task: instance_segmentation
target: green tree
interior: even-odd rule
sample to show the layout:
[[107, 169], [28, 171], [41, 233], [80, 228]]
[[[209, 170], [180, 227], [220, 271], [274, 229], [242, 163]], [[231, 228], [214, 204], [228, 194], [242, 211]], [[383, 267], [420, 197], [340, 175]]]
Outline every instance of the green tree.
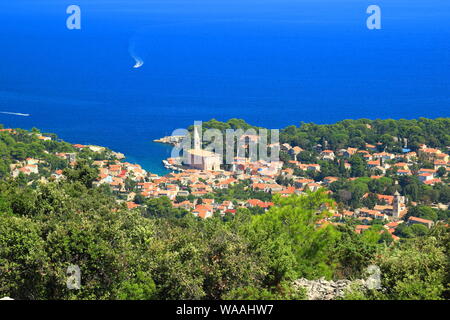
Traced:
[[286, 198], [277, 197], [275, 200], [277, 205], [273, 207], [264, 215], [254, 216], [247, 232], [254, 247], [254, 251], [258, 253], [269, 268], [269, 273], [264, 281], [270, 286], [275, 286], [285, 280], [301, 276], [310, 277], [332, 277], [334, 267], [328, 260], [330, 251], [338, 237], [338, 232], [329, 224], [317, 229], [317, 223], [322, 219], [330, 215], [326, 208], [334, 204], [322, 190], [305, 196], [293, 196]]
[[26, 217], [18, 217], [6, 215], [0, 213], [0, 296], [9, 296], [15, 299], [44, 299], [47, 297], [46, 292], [46, 275], [50, 268], [48, 256], [45, 250], [45, 243], [41, 236], [39, 224]]
[[436, 210], [430, 207], [421, 205], [409, 208], [408, 212], [405, 218], [406, 219], [407, 219], [411, 216], [430, 220], [435, 221], [438, 219], [438, 214]]
[[86, 160], [79, 160], [76, 164], [74, 168], [68, 168], [64, 169], [63, 173], [69, 181], [75, 182], [76, 181], [80, 182], [89, 188], [92, 187], [93, 182], [97, 179], [99, 174], [98, 169], [90, 166]]
[[448, 276], [448, 268], [449, 262], [444, 248], [438, 242], [436, 238], [431, 237], [418, 240], [414, 240], [406, 243], [402, 246], [390, 248], [386, 248], [382, 254], [378, 255], [374, 263], [381, 268], [382, 274], [382, 285], [385, 289], [385, 293], [374, 296], [382, 299], [417, 300], [428, 300], [441, 299], [446, 286], [445, 281]]

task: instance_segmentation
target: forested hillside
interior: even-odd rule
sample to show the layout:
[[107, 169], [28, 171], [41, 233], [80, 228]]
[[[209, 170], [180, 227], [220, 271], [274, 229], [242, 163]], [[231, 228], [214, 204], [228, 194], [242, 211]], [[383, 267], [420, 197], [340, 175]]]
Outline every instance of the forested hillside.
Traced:
[[[367, 143], [372, 144], [381, 143], [380, 148], [390, 151], [399, 151], [405, 146], [413, 150], [417, 150], [420, 144], [425, 144], [431, 147], [441, 148], [445, 148], [450, 145], [450, 118], [440, 118], [434, 119], [420, 118], [411, 120], [402, 119], [398, 120], [389, 119], [385, 120], [371, 120], [367, 119], [349, 120], [345, 120], [332, 124], [318, 124], [301, 122], [298, 126], [292, 125], [285, 128], [280, 131], [280, 143], [285, 143], [311, 150], [318, 144], [329, 149], [336, 150], [349, 147], [359, 148], [363, 148]], [[203, 128], [212, 128], [221, 130], [232, 129], [258, 129], [258, 127], [253, 126], [240, 119], [231, 119], [226, 122], [223, 122], [213, 119], [203, 123]]]
[[[137, 210], [129, 210], [117, 205], [113, 198], [99, 189], [91, 189], [79, 182], [50, 183], [34, 189], [10, 181], [0, 184], [0, 295], [23, 299], [227, 299], [235, 298], [270, 299], [302, 299], [302, 292], [294, 292], [290, 285], [291, 281], [301, 277], [316, 279], [321, 277], [355, 279], [361, 277], [364, 269], [371, 263], [376, 263], [382, 270], [384, 291], [349, 293], [348, 298], [405, 299], [431, 299], [448, 298], [449, 264], [449, 233], [446, 227], [437, 227], [425, 237], [417, 237], [394, 245], [379, 233], [374, 231], [357, 234], [350, 228], [330, 225], [316, 229], [316, 223], [329, 213], [323, 209], [323, 203], [333, 204], [322, 192], [276, 200], [278, 204], [263, 215], [252, 215], [244, 209], [233, 220], [225, 222], [221, 217], [199, 220], [190, 215], [180, 218], [146, 218]], [[78, 265], [81, 269], [83, 287], [79, 290], [68, 290], [66, 286], [66, 270], [68, 265]]]

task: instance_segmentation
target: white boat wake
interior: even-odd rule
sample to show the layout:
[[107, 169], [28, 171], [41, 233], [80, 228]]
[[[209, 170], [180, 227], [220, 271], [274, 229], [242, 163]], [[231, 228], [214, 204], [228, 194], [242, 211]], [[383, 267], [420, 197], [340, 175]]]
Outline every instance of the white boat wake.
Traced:
[[12, 112], [0, 111], [1, 114], [6, 114], [11, 115], [22, 116], [26, 117], [30, 116], [30, 114], [20, 113]]
[[135, 39], [132, 39], [130, 44], [129, 49], [130, 54], [133, 58], [135, 60], [135, 64], [132, 68], [137, 69], [143, 66], [144, 64], [144, 60], [136, 54], [136, 43]]
[[142, 67], [144, 65], [144, 61], [138, 57], [132, 57], [136, 60], [136, 64], [132, 67], [136, 69]]

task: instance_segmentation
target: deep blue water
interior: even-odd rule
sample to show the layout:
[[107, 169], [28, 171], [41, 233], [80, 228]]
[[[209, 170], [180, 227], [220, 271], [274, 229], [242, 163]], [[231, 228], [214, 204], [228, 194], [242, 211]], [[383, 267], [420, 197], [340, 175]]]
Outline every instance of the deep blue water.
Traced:
[[[152, 143], [153, 139], [171, 133], [173, 129], [187, 127], [195, 120], [242, 118], [253, 124], [273, 128], [306, 122], [331, 123], [344, 119], [369, 118], [406, 118], [450, 116], [450, 0], [442, 0], [142, 0], [14, 0], [0, 2], [0, 111], [30, 113], [30, 117], [0, 114], [0, 122], [7, 127], [40, 128], [44, 131], [57, 133], [61, 138], [74, 143], [97, 144], [125, 153], [130, 161], [137, 162], [152, 172], [162, 173], [161, 159], [170, 155], [170, 147]], [[66, 7], [75, 3], [82, 8], [82, 30], [70, 31], [66, 29]], [[379, 4], [382, 10], [382, 30], [371, 31], [366, 28], [366, 8], [371, 4]], [[134, 69], [130, 48], [146, 62], [142, 68]]]

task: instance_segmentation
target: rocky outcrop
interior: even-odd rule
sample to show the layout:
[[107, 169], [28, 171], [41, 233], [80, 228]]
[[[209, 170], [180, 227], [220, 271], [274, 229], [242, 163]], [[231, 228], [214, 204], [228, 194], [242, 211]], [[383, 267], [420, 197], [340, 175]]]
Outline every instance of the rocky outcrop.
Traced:
[[381, 283], [381, 271], [379, 267], [375, 265], [369, 265], [365, 271], [366, 279], [360, 279], [352, 281], [350, 280], [346, 280], [328, 281], [323, 278], [317, 280], [299, 279], [293, 282], [294, 289], [306, 289], [307, 299], [310, 300], [332, 300], [343, 297], [348, 291], [357, 287], [367, 290], [383, 290]]
[[182, 135], [184, 136], [178, 135], [174, 136], [166, 136], [162, 138], [153, 140], [153, 142], [167, 144], [174, 145], [174, 146], [182, 142], [185, 137], [186, 136]]
[[354, 284], [365, 285], [365, 280], [358, 280], [354, 281], [346, 280], [328, 281], [322, 278], [323, 279], [315, 280], [299, 279], [293, 282], [294, 287], [298, 289], [302, 288], [306, 289], [307, 299], [310, 300], [333, 300], [340, 297], [343, 297], [347, 289], [350, 289], [351, 285]]

